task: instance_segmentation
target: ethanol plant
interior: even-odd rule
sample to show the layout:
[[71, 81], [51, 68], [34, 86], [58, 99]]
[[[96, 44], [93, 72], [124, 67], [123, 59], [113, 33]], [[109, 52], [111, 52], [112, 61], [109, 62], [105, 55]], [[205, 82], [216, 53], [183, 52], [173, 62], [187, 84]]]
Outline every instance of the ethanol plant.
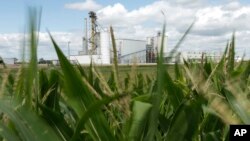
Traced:
[[[83, 37], [82, 51], [79, 51], [77, 55], [70, 55], [69, 59], [74, 62], [77, 62], [81, 64], [90, 64], [92, 60], [96, 64], [110, 64], [112, 60], [111, 56], [114, 52], [112, 48], [110, 32], [107, 28], [101, 28], [97, 23], [97, 16], [95, 12], [91, 11], [89, 14], [90, 28], [88, 28], [88, 20], [89, 19], [85, 18], [85, 37]], [[155, 63], [157, 55], [159, 52], [161, 41], [162, 36], [160, 32], [154, 37], [148, 37], [147, 40], [140, 40], [130, 39], [118, 38], [115, 40], [117, 49], [118, 62], [121, 64], [128, 64], [136, 62], [137, 63]], [[165, 37], [164, 48], [164, 53], [166, 56], [167, 37]]]

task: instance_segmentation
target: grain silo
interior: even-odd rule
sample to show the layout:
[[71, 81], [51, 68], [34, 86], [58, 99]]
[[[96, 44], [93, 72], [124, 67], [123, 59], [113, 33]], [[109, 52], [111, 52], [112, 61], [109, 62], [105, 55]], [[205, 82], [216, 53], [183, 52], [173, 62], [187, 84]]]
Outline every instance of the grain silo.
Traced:
[[100, 35], [100, 52], [102, 60], [102, 64], [110, 64], [110, 34], [109, 32], [105, 30], [106, 31], [101, 32]]
[[[162, 44], [162, 35], [159, 31], [157, 34], [158, 35], [154, 37], [154, 41], [153, 44], [154, 42], [153, 46], [156, 52], [154, 53], [160, 53], [161, 48]], [[167, 53], [167, 36], [164, 35], [163, 48], [163, 53], [164, 55], [162, 56], [166, 57]]]

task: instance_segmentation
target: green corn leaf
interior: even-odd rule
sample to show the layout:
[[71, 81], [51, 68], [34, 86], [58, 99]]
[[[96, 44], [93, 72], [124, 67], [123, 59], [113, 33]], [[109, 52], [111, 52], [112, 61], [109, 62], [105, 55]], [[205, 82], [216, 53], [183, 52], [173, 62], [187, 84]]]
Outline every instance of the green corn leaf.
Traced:
[[249, 79], [248, 80], [250, 73], [250, 62], [249, 60], [244, 71], [241, 76], [241, 80], [242, 80], [244, 84], [247, 84], [247, 82]]
[[61, 138], [61, 139], [67, 141], [71, 139], [69, 138], [71, 138], [73, 134], [73, 130], [68, 126], [67, 122], [66, 122], [62, 113], [58, 113], [61, 111], [54, 111], [51, 109], [40, 104], [39, 107], [40, 108], [42, 112], [42, 116], [50, 125]]
[[141, 139], [143, 136], [143, 131], [145, 127], [147, 118], [149, 112], [152, 107], [152, 105], [148, 103], [138, 101], [134, 101], [132, 108], [132, 113], [130, 125], [128, 136], [128, 138], [127, 140], [133, 141], [137, 141]]
[[163, 93], [164, 81], [165, 81], [164, 78], [165, 67], [163, 63], [164, 63], [163, 52], [164, 43], [165, 33], [165, 23], [163, 27], [162, 37], [160, 53], [158, 58], [157, 65], [157, 92], [153, 92], [152, 95], [152, 109], [149, 116], [149, 122], [147, 134], [145, 140], [149, 141], [153, 140], [154, 137], [157, 130], [158, 123], [157, 125], [156, 122], [158, 122], [158, 118], [160, 106], [160, 101]]
[[[121, 98], [127, 95], [116, 95], [114, 96], [100, 100], [101, 101], [98, 101], [90, 106], [80, 119], [78, 123], [77, 124], [76, 128], [74, 132], [74, 134], [71, 140], [74, 141], [78, 140], [80, 135], [80, 133], [84, 126], [87, 122], [89, 118], [91, 118], [94, 114], [93, 110], [94, 111], [97, 111], [103, 107], [105, 105], [113, 101]], [[114, 140], [114, 138], [110, 138], [109, 140]]]
[[223, 131], [225, 127], [224, 123], [222, 122], [220, 118], [215, 116], [216, 115], [210, 114], [206, 114], [204, 118], [202, 123], [201, 124], [201, 128], [200, 126], [201, 134], [200, 132], [202, 140], [206, 141], [207, 140], [217, 140], [217, 141], [221, 140], [223, 132]]
[[0, 136], [4, 138], [5, 140], [10, 141], [21, 141], [17, 135], [16, 136], [15, 132], [11, 131], [9, 128], [4, 125], [5, 124], [0, 123]]
[[232, 109], [240, 118], [244, 124], [250, 124], [250, 116], [248, 114], [246, 109], [242, 107], [238, 100], [235, 97], [230, 91], [224, 88], [222, 90], [229, 104]]
[[176, 69], [174, 70], [175, 74], [175, 78], [178, 80], [182, 81], [183, 82], [184, 81], [184, 77], [182, 71], [181, 72], [180, 67], [176, 62], [174, 68]]
[[[74, 68], [63, 54], [56, 43], [51, 35], [50, 36], [53, 44], [56, 51], [62, 68], [64, 84], [67, 100], [67, 101], [77, 113], [78, 117], [82, 117], [83, 115], [91, 105], [92, 103], [97, 101], [96, 97], [94, 96], [93, 89], [89, 83], [87, 82], [89, 81], [83, 81], [83, 79], [81, 76], [80, 72], [75, 70], [75, 68]], [[93, 113], [93, 115], [88, 121], [88, 122], [85, 127], [89, 134], [92, 138], [94, 140], [114, 140], [114, 135], [110, 132], [112, 131], [108, 126], [107, 120], [105, 119], [104, 115], [101, 111], [101, 108]], [[101, 129], [99, 128], [102, 127]]]
[[56, 70], [51, 70], [50, 73], [49, 77], [49, 81], [50, 91], [51, 89], [50, 93], [48, 97], [48, 101], [46, 105], [50, 107], [54, 110], [56, 111], [60, 111], [60, 105], [59, 107], [60, 100], [59, 102], [60, 98], [60, 94], [59, 92], [60, 86], [59, 86], [61, 82], [60, 79], [61, 81], [60, 77], [60, 73]]
[[86, 79], [87, 79], [87, 75], [85, 71], [82, 66], [78, 63], [76, 64], [78, 65], [76, 65], [82, 76]]
[[172, 105], [175, 108], [173, 109], [177, 109], [177, 108], [181, 103], [183, 99], [184, 95], [182, 89], [179, 88], [173, 81], [168, 73], [169, 72], [165, 72], [163, 77], [165, 82], [164, 88], [167, 90], [169, 101]]
[[235, 59], [235, 33], [233, 33], [231, 41], [229, 45], [228, 60], [227, 65], [227, 69], [228, 73], [232, 73], [234, 71]]
[[42, 99], [48, 91], [49, 89], [49, 84], [48, 86], [49, 82], [46, 72], [44, 70], [40, 70], [42, 71], [39, 71], [39, 83], [40, 87], [39, 85], [40, 93], [40, 98]]
[[91, 61], [89, 69], [88, 81], [91, 85], [92, 87], [94, 83], [94, 77], [92, 69], [93, 67], [93, 62]]
[[31, 107], [32, 105], [32, 99], [35, 98], [36, 104], [36, 111], [37, 109], [37, 104], [39, 100], [38, 89], [38, 77], [37, 56], [38, 38], [39, 27], [40, 21], [41, 10], [39, 11], [36, 10], [31, 8], [29, 12], [30, 16], [29, 14], [30, 21], [29, 22], [29, 33], [30, 39], [29, 37], [30, 43], [30, 62], [28, 68], [28, 69], [25, 75], [26, 75], [25, 93], [26, 100], [25, 103], [28, 107]]
[[170, 127], [166, 137], [167, 140], [172, 141], [188, 141], [192, 140], [195, 134], [198, 130], [202, 113], [201, 104], [200, 106], [199, 102], [189, 100], [185, 102], [182, 103], [174, 115], [173, 119], [172, 119]]
[[118, 79], [119, 76], [118, 63], [117, 50], [116, 45], [115, 38], [112, 26], [110, 28], [111, 38], [113, 50], [113, 63], [114, 79], [115, 83], [114, 83], [116, 87], [117, 90], [121, 89], [118, 87], [120, 87]]
[[42, 120], [35, 114], [29, 110], [28, 111], [26, 106], [19, 107], [18, 109], [15, 108], [13, 104], [7, 103], [5, 101], [1, 101], [0, 104], [0, 111], [6, 114], [13, 123], [15, 127], [16, 131], [20, 134], [18, 134], [21, 139], [27, 141], [41, 141], [48, 140], [59, 141], [59, 139], [58, 137], [52, 129]]

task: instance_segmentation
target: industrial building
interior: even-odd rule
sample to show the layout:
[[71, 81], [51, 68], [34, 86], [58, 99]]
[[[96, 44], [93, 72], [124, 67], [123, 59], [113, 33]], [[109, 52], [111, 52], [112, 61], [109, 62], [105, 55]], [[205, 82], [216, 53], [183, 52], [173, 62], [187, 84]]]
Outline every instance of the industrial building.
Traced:
[[[118, 62], [121, 64], [129, 64], [134, 62], [141, 63], [146, 63], [146, 48], [145, 50], [146, 45], [146, 41], [142, 40], [124, 39], [117, 39], [116, 42], [118, 58]], [[113, 51], [112, 52], [113, 54]]]
[[2, 58], [3, 62], [8, 65], [12, 65], [16, 64], [18, 59], [16, 58]]
[[[162, 35], [159, 31], [156, 36], [148, 37], [144, 40], [126, 39], [119, 38], [115, 39], [116, 47], [116, 53], [118, 57], [118, 63], [122, 64], [143, 63], [156, 63], [158, 53], [160, 53], [161, 45], [163, 45], [163, 54], [164, 60], [168, 63], [176, 63], [174, 62], [183, 63], [184, 58], [186, 61], [201, 62], [202, 58], [205, 57], [209, 58], [210, 60], [217, 61], [222, 57], [221, 53], [202, 52], [192, 51], [180, 52], [176, 52], [173, 56], [167, 49], [167, 43], [168, 37], [164, 35], [164, 40], [162, 43]], [[90, 64], [91, 61], [95, 64], [107, 65], [112, 63], [114, 53], [111, 41], [111, 35], [109, 30], [102, 27], [101, 29], [97, 22], [97, 18], [96, 13], [91, 11], [89, 14], [90, 24], [88, 24], [88, 20], [89, 19], [85, 18], [85, 35], [82, 41], [82, 50], [79, 51], [77, 55], [70, 55], [69, 58], [71, 62], [77, 62], [81, 64]]]
[[221, 58], [222, 57], [222, 53], [221, 52], [217, 52], [203, 51], [189, 51], [187, 52], [182, 52], [181, 55], [182, 53], [182, 58], [188, 61], [197, 62], [201, 62], [202, 58], [206, 58], [212, 61], [219, 62], [219, 61]]
[[[85, 26], [86, 24], [85, 32], [85, 36], [82, 41], [82, 50], [79, 51], [77, 55], [70, 55], [69, 58], [72, 62], [77, 62], [81, 64], [90, 64], [92, 60], [92, 62], [96, 64], [111, 64], [114, 51], [112, 47], [110, 31], [104, 28], [100, 28], [97, 24], [97, 18], [96, 13], [91, 11], [89, 14], [90, 23], [90, 28], [88, 28], [88, 21], [85, 17]], [[130, 64], [135, 62], [138, 63], [155, 63], [157, 55], [160, 51], [161, 45], [161, 40], [162, 36], [159, 32], [156, 37], [149, 37], [145, 40], [123, 39], [119, 38], [115, 40], [117, 50], [118, 62], [121, 64]], [[164, 54], [167, 54], [166, 50], [167, 44], [167, 37], [165, 37], [164, 44]]]

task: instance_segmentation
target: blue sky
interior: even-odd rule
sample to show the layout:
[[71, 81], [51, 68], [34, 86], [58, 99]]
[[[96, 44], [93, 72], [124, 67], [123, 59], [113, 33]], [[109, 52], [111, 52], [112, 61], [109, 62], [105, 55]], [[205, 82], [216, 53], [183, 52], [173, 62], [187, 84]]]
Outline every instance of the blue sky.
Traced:
[[196, 19], [195, 27], [183, 44], [181, 50], [186, 51], [222, 51], [226, 43], [230, 38], [234, 30], [236, 30], [237, 48], [237, 53], [240, 54], [246, 53], [250, 57], [249, 45], [250, 43], [250, 15], [250, 0], [2, 0], [0, 3], [0, 56], [7, 57], [20, 57], [20, 44], [27, 19], [27, 10], [29, 6], [38, 7], [42, 7], [41, 32], [39, 48], [39, 57], [50, 59], [56, 58], [50, 42], [47, 36], [46, 29], [49, 29], [55, 37], [63, 51], [67, 52], [67, 42], [71, 41], [72, 54], [77, 53], [81, 48], [81, 37], [83, 36], [84, 18], [88, 17], [89, 10], [93, 10], [97, 12], [98, 18], [98, 23], [105, 27], [112, 25], [115, 27], [116, 38], [133, 38], [145, 40], [146, 37], [155, 35], [162, 28], [163, 16], [160, 11], [166, 12], [168, 42], [169, 48], [173, 47], [194, 19]]
[[[42, 16], [42, 26], [41, 30], [45, 30], [47, 27], [51, 30], [60, 31], [68, 31], [77, 29], [82, 28], [82, 24], [83, 20], [87, 15], [88, 11], [77, 11], [65, 8], [65, 4], [73, 3], [78, 2], [84, 2], [84, 0], [4, 0], [0, 2], [0, 33], [5, 33], [18, 32], [22, 31], [26, 22], [27, 8], [31, 6], [36, 7], [42, 7], [43, 11]], [[96, 4], [97, 3], [103, 6], [112, 5], [116, 3], [121, 3], [129, 10], [133, 10], [152, 3], [156, 0], [96, 0]], [[227, 3], [230, 0], [209, 0], [205, 3], [213, 5], [217, 5], [218, 3], [223, 4]], [[243, 4], [249, 4], [250, 2], [249, 0], [240, 0], [239, 2]], [[194, 3], [200, 0], [194, 0], [193, 4]], [[185, 1], [181, 0], [179, 1]]]
[[[27, 8], [30, 7], [42, 7], [42, 26], [41, 30], [45, 30], [47, 28], [54, 31], [68, 31], [78, 29], [83, 27], [82, 23], [84, 18], [88, 16], [88, 11], [78, 11], [72, 10], [65, 8], [65, 4], [77, 2], [84, 2], [84, 0], [27, 0], [4, 0], [0, 2], [0, 33], [5, 33], [18, 32], [22, 31], [26, 22]], [[107, 5], [111, 5], [115, 3], [123, 3], [129, 11], [137, 8], [141, 6], [149, 4], [153, 2], [153, 0], [140, 0], [136, 1], [130, 0], [97, 0], [96, 2], [104, 6]]]

